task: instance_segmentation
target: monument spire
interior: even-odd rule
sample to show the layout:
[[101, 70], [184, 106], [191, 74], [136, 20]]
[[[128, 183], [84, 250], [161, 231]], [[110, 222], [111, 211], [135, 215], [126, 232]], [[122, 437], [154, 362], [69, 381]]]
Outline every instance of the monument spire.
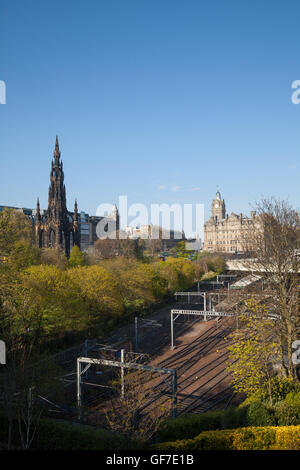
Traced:
[[66, 201], [66, 190], [64, 182], [64, 175], [62, 162], [60, 159], [61, 154], [59, 148], [58, 136], [56, 135], [54, 154], [51, 163], [50, 181], [48, 199], [48, 209], [43, 212], [43, 216], [41, 217], [39, 200], [37, 200], [36, 219], [36, 243], [38, 247], [49, 247], [56, 248], [60, 247], [64, 250], [67, 257], [69, 256], [71, 247], [75, 244], [80, 246], [80, 229], [79, 225], [77, 199], [75, 203], [75, 221], [72, 217], [72, 213], [68, 213]]
[[56, 134], [56, 140], [55, 144], [54, 157], [55, 163], [59, 163], [60, 155], [59, 144], [58, 140], [58, 136]]

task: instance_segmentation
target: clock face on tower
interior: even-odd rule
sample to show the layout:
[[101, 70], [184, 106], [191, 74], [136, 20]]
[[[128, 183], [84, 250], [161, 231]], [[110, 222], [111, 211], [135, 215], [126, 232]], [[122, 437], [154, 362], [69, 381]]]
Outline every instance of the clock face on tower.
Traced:
[[219, 206], [219, 204], [217, 202], [215, 205], [215, 208], [218, 208]]

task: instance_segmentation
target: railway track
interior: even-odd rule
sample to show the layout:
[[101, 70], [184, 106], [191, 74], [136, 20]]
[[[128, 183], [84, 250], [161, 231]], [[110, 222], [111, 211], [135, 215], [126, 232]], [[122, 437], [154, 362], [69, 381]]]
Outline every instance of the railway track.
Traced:
[[[157, 362], [157, 356], [170, 342], [170, 328], [165, 318], [163, 326], [157, 335], [157, 330], [148, 331], [147, 341], [151, 346], [151, 360], [150, 364], [164, 368], [176, 368], [178, 378], [178, 413], [195, 413], [204, 411], [227, 401], [233, 392], [226, 382], [228, 375], [225, 368], [228, 357], [228, 353], [224, 339], [232, 330], [231, 318], [223, 318], [216, 327], [215, 321], [211, 320], [207, 322], [208, 327], [189, 343], [178, 347], [172, 356]], [[155, 403], [169, 401], [170, 393], [170, 388], [167, 381], [162, 379], [155, 382], [151, 391], [151, 396], [143, 408], [144, 412], [150, 412]], [[88, 391], [84, 403], [85, 408], [95, 409], [97, 405], [111, 397], [112, 391], [106, 387]], [[199, 322], [199, 318], [195, 318], [192, 322], [184, 321], [176, 325], [176, 336], [179, 337]], [[66, 371], [74, 374], [74, 361], [69, 357], [64, 357]], [[114, 339], [113, 347], [121, 347], [124, 340], [128, 341], [128, 337], [114, 335], [111, 339]], [[211, 359], [210, 354], [215, 354], [216, 348], [220, 350], [220, 356]], [[70, 402], [74, 392], [74, 380], [73, 387], [70, 387]], [[196, 365], [200, 361], [199, 367]], [[207, 361], [203, 363], [206, 357]]]
[[[213, 407], [223, 401], [228, 400], [232, 394], [232, 389], [227, 386], [220, 391], [219, 388], [229, 375], [226, 371], [225, 366], [228, 359], [228, 352], [224, 343], [224, 338], [232, 329], [229, 325], [219, 333], [212, 336], [215, 331], [215, 326], [210, 327], [189, 344], [185, 346], [171, 357], [159, 363], [159, 367], [168, 367], [176, 368], [178, 377], [178, 396], [179, 406], [178, 413], [199, 412]], [[158, 384], [154, 385], [153, 390], [154, 394], [149, 402], [145, 405], [143, 409], [151, 408], [156, 401], [160, 400], [160, 405], [170, 398], [170, 388], [165, 380], [161, 380]], [[218, 348], [222, 355], [209, 361], [197, 368], [194, 367], [200, 359], [210, 355], [215, 349], [218, 344], [223, 341], [223, 344]], [[199, 387], [194, 388], [190, 394], [184, 391], [195, 383], [195, 376], [200, 383]], [[223, 323], [228, 322], [228, 319], [223, 319]], [[192, 371], [186, 376], [186, 372], [190, 370]], [[203, 381], [205, 376], [208, 376], [207, 380]]]

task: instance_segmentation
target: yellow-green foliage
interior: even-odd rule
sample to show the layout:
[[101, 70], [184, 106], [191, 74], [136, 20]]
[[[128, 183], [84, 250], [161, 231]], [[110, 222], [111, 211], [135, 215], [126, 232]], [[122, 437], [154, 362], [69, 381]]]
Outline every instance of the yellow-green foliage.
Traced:
[[192, 262], [181, 258], [169, 258], [164, 262], [162, 261], [158, 262], [156, 266], [159, 273], [163, 278], [165, 278], [168, 284], [168, 290], [172, 293], [181, 290], [185, 290], [191, 286], [194, 281], [195, 277], [195, 271], [194, 266]]
[[139, 307], [146, 307], [155, 301], [155, 297], [153, 287], [153, 279], [155, 278], [156, 274], [152, 266], [133, 259], [129, 259], [124, 257], [116, 257], [111, 259], [101, 261], [100, 266], [102, 267], [112, 275], [117, 283], [120, 295], [125, 308], [129, 310], [134, 309], [136, 310]]
[[[279, 401], [286, 400], [288, 395], [291, 397], [289, 393], [295, 394], [300, 391], [300, 383], [294, 382], [292, 378], [286, 377], [275, 376], [270, 379], [270, 386], [273, 400], [273, 404]], [[267, 388], [259, 388], [256, 392], [248, 396], [243, 402], [240, 406], [245, 406], [249, 405], [254, 402], [267, 400], [269, 397]], [[297, 404], [290, 401], [288, 401], [292, 404]], [[291, 400], [291, 398], [288, 399]], [[300, 400], [299, 403], [300, 406]]]
[[68, 266], [70, 267], [83, 266], [85, 263], [85, 259], [84, 254], [80, 249], [78, 246], [74, 245], [70, 253], [70, 256], [68, 262]]
[[222, 256], [216, 255], [214, 255], [206, 251], [203, 251], [198, 255], [196, 264], [197, 264], [199, 269], [198, 274], [198, 276], [212, 272], [216, 275], [222, 273], [226, 268], [226, 264], [225, 260]]
[[15, 243], [18, 242], [27, 242], [31, 244], [34, 239], [34, 234], [33, 227], [32, 223], [27, 216], [21, 212], [13, 209], [6, 208], [0, 212], [0, 255], [5, 256], [10, 255], [14, 249]]
[[209, 281], [215, 278], [216, 277], [216, 273], [213, 271], [208, 271], [208, 272], [202, 275], [201, 280], [205, 281]]
[[40, 327], [44, 335], [51, 336], [62, 334], [73, 331], [80, 331], [98, 325], [99, 327], [110, 326], [122, 311], [122, 304], [117, 284], [112, 275], [102, 268], [97, 266], [72, 268], [64, 271], [53, 265], [32, 266], [22, 273], [22, 284], [26, 294], [30, 300], [30, 305], [40, 319]]
[[254, 394], [258, 395], [267, 389], [271, 405], [272, 385], [271, 378], [269, 374], [269, 363], [279, 357], [279, 347], [277, 343], [270, 338], [273, 327], [273, 321], [267, 317], [267, 308], [250, 299], [247, 303], [247, 313], [240, 315], [244, 328], [230, 335], [233, 342], [228, 348], [230, 355], [230, 362], [228, 369], [232, 374], [232, 384], [235, 390], [250, 396]]
[[280, 427], [276, 428], [276, 442], [272, 449], [281, 450], [300, 450], [300, 426], [287, 426], [285, 427]]
[[[292, 405], [295, 405], [300, 407], [300, 391], [298, 386], [298, 390], [291, 391], [286, 395], [285, 400], [288, 403]], [[300, 386], [300, 384], [298, 384], [299, 386]]]
[[[21, 311], [26, 311], [26, 322], [30, 323], [30, 330], [34, 334], [35, 324], [40, 337], [62, 337], [67, 333], [91, 331], [95, 334], [105, 334], [114, 327], [121, 316], [134, 311], [145, 309], [168, 294], [171, 289], [183, 289], [190, 286], [194, 280], [194, 271], [192, 263], [184, 259], [173, 260], [151, 264], [147, 264], [137, 260], [119, 257], [109, 260], [104, 260], [99, 265], [85, 266], [80, 266], [82, 259], [80, 250], [76, 247], [71, 250], [74, 254], [69, 265], [53, 263], [51, 256], [45, 264], [32, 265], [23, 269], [4, 268], [0, 269], [0, 307], [17, 329], [20, 322], [24, 322], [21, 314], [20, 305], [24, 307]], [[46, 254], [58, 254], [50, 251]]]
[[240, 428], [232, 430], [227, 430], [205, 431], [193, 439], [187, 439], [178, 441], [161, 443], [155, 446], [156, 450], [218, 450], [300, 450], [300, 425], [298, 426], [285, 426], [277, 427], [273, 426], [261, 427], [252, 427]]

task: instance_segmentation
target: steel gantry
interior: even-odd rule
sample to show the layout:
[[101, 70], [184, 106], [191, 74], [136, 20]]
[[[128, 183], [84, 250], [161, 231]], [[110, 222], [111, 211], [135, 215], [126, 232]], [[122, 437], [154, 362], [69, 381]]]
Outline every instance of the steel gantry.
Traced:
[[[99, 359], [84, 357], [77, 357], [77, 403], [79, 411], [79, 415], [81, 415], [82, 401], [82, 381], [81, 377], [93, 364], [121, 368], [121, 372], [125, 369], [143, 370], [154, 372], [162, 374], [170, 374], [171, 378], [171, 392], [172, 402], [171, 415], [174, 419], [177, 415], [177, 374], [176, 369], [170, 369], [162, 368], [129, 362], [124, 362], [124, 352], [121, 357], [121, 362], [103, 359]], [[122, 380], [121, 390], [122, 396], [124, 393], [124, 380]], [[122, 378], [124, 378], [124, 373], [122, 373]], [[85, 366], [82, 368], [83, 364]]]
[[[175, 294], [174, 295], [177, 302], [179, 296], [187, 299], [187, 303], [189, 304], [191, 303], [190, 300], [196, 297], [197, 298], [202, 297], [203, 299], [204, 305], [204, 309], [206, 309], [206, 305], [207, 293], [205, 292], [175, 292]], [[197, 303], [199, 302], [194, 302]]]
[[[171, 315], [170, 313], [171, 323], [171, 349], [174, 349], [174, 323], [179, 316], [180, 315], [184, 315], [203, 316], [205, 322], [207, 319], [207, 317], [213, 318], [228, 317], [236, 316], [236, 314], [235, 313], [227, 312], [220, 312], [212, 310], [198, 310], [176, 309], [171, 309]], [[173, 315], [177, 315], [174, 319]]]
[[[207, 292], [203, 291], [205, 292], [175, 292], [174, 297], [175, 295], [176, 302], [181, 296], [183, 299], [187, 299], [187, 302], [183, 302], [183, 303], [192, 304], [196, 304], [201, 302], [197, 302], [197, 297], [199, 300], [200, 296], [203, 300], [203, 308], [205, 311], [208, 307], [208, 310], [212, 310], [213, 308], [212, 304], [215, 303], [216, 304], [220, 303], [220, 298], [228, 298], [229, 296], [229, 292]], [[192, 300], [196, 298], [196, 302]]]

